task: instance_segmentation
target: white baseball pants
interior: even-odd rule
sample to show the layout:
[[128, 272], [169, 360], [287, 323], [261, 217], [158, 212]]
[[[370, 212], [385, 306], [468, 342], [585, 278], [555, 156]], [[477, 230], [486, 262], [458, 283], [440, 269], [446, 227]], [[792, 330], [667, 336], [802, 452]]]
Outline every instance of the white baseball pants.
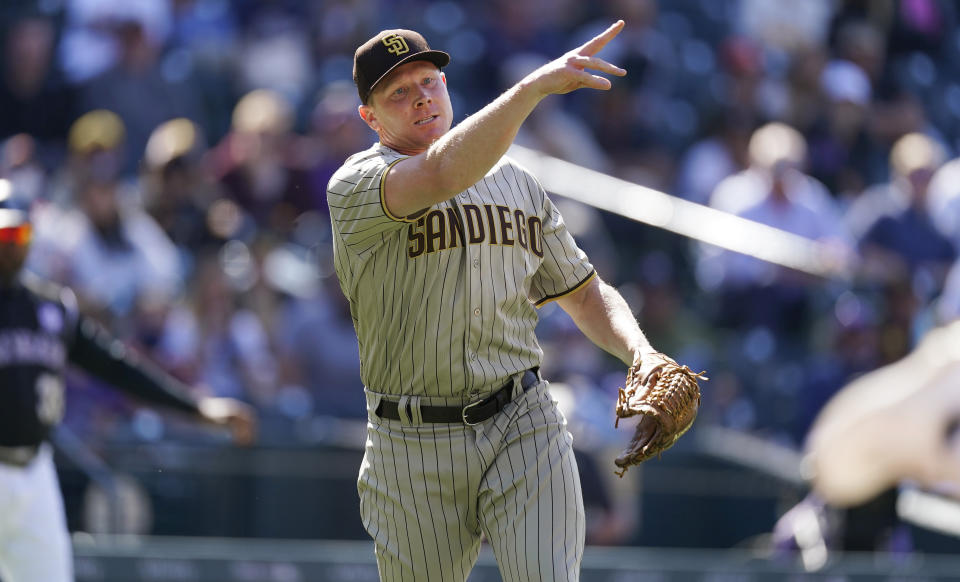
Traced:
[[0, 577], [6, 582], [73, 582], [72, 553], [61, 494], [54, 465], [52, 452], [49, 446], [43, 446], [35, 459], [24, 468], [0, 463]]

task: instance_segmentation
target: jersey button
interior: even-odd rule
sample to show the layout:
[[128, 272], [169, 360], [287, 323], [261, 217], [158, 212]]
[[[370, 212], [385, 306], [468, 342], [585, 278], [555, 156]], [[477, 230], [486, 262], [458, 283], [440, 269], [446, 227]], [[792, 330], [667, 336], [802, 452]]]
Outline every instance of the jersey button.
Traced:
[[478, 258], [475, 258], [473, 261], [473, 267], [475, 268], [479, 268], [480, 264], [480, 262]]
[[478, 308], [477, 307], [474, 311], [474, 315], [478, 317], [480, 316], [481, 312], [482, 311]]

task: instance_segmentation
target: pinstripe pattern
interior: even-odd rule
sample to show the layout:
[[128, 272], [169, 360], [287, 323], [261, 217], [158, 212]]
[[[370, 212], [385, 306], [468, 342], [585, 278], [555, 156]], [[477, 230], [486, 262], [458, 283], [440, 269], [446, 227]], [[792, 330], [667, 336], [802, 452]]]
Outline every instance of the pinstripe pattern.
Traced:
[[[548, 395], [545, 381], [536, 388], [518, 394], [505, 410], [476, 428], [442, 424], [413, 425], [372, 416], [358, 488], [363, 522], [374, 541], [382, 582], [419, 581], [453, 582], [466, 580], [480, 550], [481, 531], [493, 549], [504, 582], [577, 581], [584, 540], [584, 513], [577, 469], [565, 420]], [[368, 395], [372, 409], [378, 397]]]
[[[534, 333], [537, 317], [534, 306], [575, 289], [594, 275], [594, 269], [567, 231], [562, 218], [537, 181], [525, 170], [505, 157], [483, 180], [460, 195], [431, 209], [435, 227], [443, 214], [445, 242], [455, 241], [456, 246], [410, 258], [410, 235], [428, 228], [425, 216], [400, 220], [389, 217], [382, 204], [380, 184], [387, 168], [404, 156], [379, 144], [350, 158], [329, 182], [328, 199], [334, 234], [335, 265], [344, 293], [349, 300], [360, 347], [362, 381], [366, 386], [381, 393], [455, 397], [489, 391], [517, 372], [540, 364], [542, 353]], [[516, 210], [542, 224], [542, 257], [515, 241], [504, 245], [498, 206], [506, 207], [511, 221], [516, 223]], [[463, 244], [449, 234], [459, 211], [468, 232], [471, 225], [483, 225], [484, 242]], [[508, 232], [515, 240], [519, 234], [515, 225]], [[529, 231], [525, 246], [533, 246]]]
[[[407, 217], [391, 217], [383, 202], [382, 183], [388, 169], [404, 156], [379, 144], [349, 158], [331, 179], [328, 190], [336, 268], [342, 289], [349, 301], [360, 348], [362, 380], [367, 388], [368, 410], [373, 411], [384, 396], [399, 401], [402, 420], [383, 420], [370, 411], [366, 451], [358, 482], [363, 522], [374, 541], [382, 581], [465, 581], [478, 555], [482, 534], [490, 541], [505, 581], [577, 580], [584, 535], [582, 499], [570, 434], [544, 383], [524, 392], [516, 381], [524, 370], [540, 365], [543, 354], [534, 332], [537, 306], [580, 288], [594, 277], [595, 270], [566, 229], [561, 216], [535, 178], [506, 156], [481, 181], [452, 199]], [[515, 398], [503, 411], [476, 427], [419, 422], [420, 405], [463, 405], [492, 392], [513, 378]]]

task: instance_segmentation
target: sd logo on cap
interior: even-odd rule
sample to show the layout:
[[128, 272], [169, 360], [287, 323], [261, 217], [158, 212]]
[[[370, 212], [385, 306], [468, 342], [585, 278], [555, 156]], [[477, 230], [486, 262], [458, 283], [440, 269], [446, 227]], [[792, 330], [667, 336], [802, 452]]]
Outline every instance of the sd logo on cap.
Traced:
[[423, 36], [416, 32], [404, 29], [383, 30], [359, 47], [355, 53], [353, 75], [361, 101], [366, 105], [371, 92], [382, 79], [400, 65], [417, 60], [425, 60], [433, 63], [441, 68], [449, 64], [450, 58], [448, 53], [431, 49]]

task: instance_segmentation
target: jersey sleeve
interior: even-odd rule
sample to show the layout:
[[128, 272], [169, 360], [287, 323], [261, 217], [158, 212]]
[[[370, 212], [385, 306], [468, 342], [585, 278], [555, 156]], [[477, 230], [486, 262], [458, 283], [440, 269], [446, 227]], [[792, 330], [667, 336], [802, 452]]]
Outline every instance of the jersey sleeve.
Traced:
[[106, 331], [103, 327], [90, 318], [80, 315], [75, 324], [72, 341], [69, 346], [68, 357], [73, 364], [114, 387], [142, 401], [196, 415], [200, 414], [197, 400], [190, 392], [188, 387], [163, 371], [153, 363], [144, 359]]
[[546, 303], [574, 292], [584, 286], [597, 275], [595, 270], [584, 251], [580, 249], [573, 237], [567, 229], [560, 212], [541, 188], [543, 198], [542, 227], [542, 249], [543, 255], [541, 265], [533, 277], [530, 290], [530, 298], [539, 307]]
[[382, 155], [373, 155], [350, 159], [335, 173], [328, 184], [327, 199], [332, 225], [348, 248], [358, 251], [369, 247], [384, 233], [404, 228], [411, 218], [394, 216], [387, 208], [383, 195], [384, 180], [391, 167], [405, 158], [399, 154], [394, 156]]

